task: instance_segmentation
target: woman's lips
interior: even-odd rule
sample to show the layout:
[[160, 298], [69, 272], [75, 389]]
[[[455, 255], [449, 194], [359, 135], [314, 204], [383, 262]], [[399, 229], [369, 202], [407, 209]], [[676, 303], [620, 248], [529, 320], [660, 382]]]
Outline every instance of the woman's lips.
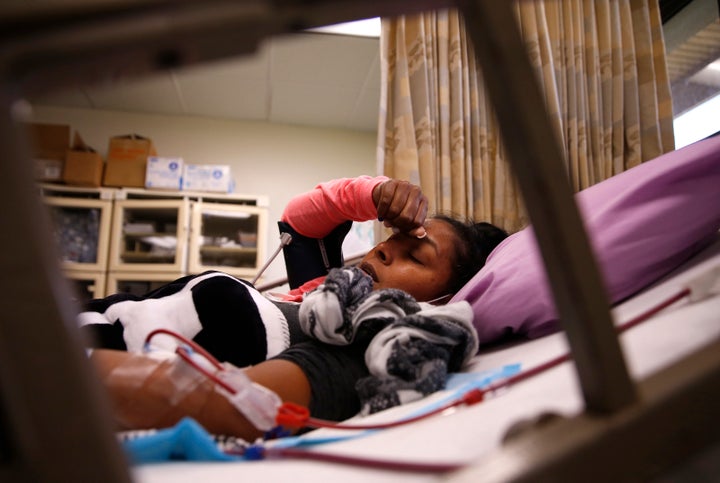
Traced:
[[365, 262], [364, 261], [359, 267], [362, 271], [368, 274], [373, 280], [373, 281], [377, 283], [378, 281], [377, 275], [374, 269], [369, 263]]

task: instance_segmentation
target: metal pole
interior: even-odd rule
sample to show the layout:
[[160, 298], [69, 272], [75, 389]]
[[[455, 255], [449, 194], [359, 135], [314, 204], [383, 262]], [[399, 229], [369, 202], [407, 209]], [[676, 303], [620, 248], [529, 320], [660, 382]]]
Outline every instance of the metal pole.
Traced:
[[492, 0], [459, 2], [467, 30], [473, 42], [476, 56], [484, 74], [484, 80], [494, 106], [513, 170], [519, 183], [545, 265], [562, 325], [567, 335], [587, 408], [592, 411], [607, 412], [619, 409], [635, 400], [635, 389], [630, 379], [613, 325], [607, 296], [577, 208], [562, 161], [563, 156], [548, 118], [543, 99], [514, 15], [515, 2]]

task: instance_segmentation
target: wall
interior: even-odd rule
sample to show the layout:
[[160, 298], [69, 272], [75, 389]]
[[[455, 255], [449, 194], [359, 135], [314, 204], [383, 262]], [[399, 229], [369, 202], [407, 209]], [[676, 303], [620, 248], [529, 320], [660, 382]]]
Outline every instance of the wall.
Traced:
[[[308, 190], [318, 183], [330, 179], [376, 173], [376, 134], [338, 129], [326, 129], [254, 122], [244, 122], [194, 117], [182, 117], [41, 106], [34, 106], [31, 119], [37, 122], [68, 124], [81, 135], [85, 142], [105, 156], [109, 136], [133, 133], [152, 138], [159, 155], [183, 157], [186, 163], [227, 164], [232, 167], [236, 193], [267, 195], [270, 200], [267, 254], [272, 254], [276, 250], [279, 239], [276, 223], [285, 205], [293, 195]], [[271, 281], [285, 276], [284, 265], [280, 256], [270, 267], [262, 279]]]

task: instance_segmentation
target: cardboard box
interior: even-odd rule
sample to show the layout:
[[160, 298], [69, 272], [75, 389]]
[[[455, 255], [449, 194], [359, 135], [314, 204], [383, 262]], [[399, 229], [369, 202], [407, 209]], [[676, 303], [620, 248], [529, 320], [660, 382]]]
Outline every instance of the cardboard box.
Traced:
[[183, 190], [231, 193], [234, 189], [234, 181], [231, 176], [230, 165], [212, 165], [186, 164], [184, 169], [182, 186]]
[[108, 161], [146, 161], [148, 156], [153, 156], [157, 155], [151, 139], [134, 134], [118, 136], [110, 138], [107, 156]]
[[35, 179], [39, 181], [61, 181], [64, 161], [70, 145], [70, 126], [57, 124], [30, 123], [27, 124], [29, 140], [31, 144], [35, 175]]
[[67, 151], [63, 171], [63, 181], [67, 184], [72, 185], [97, 187], [101, 186], [104, 164], [102, 156], [93, 149], [85, 144], [78, 132], [75, 132], [72, 148]]
[[112, 161], [108, 160], [106, 164], [103, 179], [103, 185], [111, 187], [144, 187], [145, 181], [146, 161]]
[[34, 177], [36, 181], [53, 182], [58, 182], [62, 180], [63, 166], [64, 161], [53, 159], [44, 159], [36, 158], [33, 160], [34, 166]]
[[103, 182], [104, 186], [127, 187], [145, 187], [145, 180], [147, 160], [148, 156], [153, 156], [157, 154], [151, 140], [134, 134], [112, 137], [109, 142], [106, 167]]
[[145, 179], [145, 187], [149, 189], [165, 189], [178, 190], [182, 189], [183, 171], [183, 159], [178, 157], [173, 158], [167, 157], [150, 156], [147, 160], [146, 174]]

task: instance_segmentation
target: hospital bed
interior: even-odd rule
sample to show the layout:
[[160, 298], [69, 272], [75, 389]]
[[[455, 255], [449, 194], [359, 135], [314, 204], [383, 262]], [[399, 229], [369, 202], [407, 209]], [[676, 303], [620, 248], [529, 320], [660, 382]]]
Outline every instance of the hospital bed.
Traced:
[[[0, 478], [4, 481], [126, 481], [133, 477], [151, 482], [180, 477], [237, 479], [243, 471], [258, 471], [264, 480], [308, 477], [314, 480], [350, 478], [361, 474], [374, 481], [433, 480], [499, 480], [559, 479], [570, 474], [601, 480], [605, 470], [622, 469], [622, 475], [656, 475], [712, 447], [720, 433], [712, 407], [719, 388], [720, 354], [712, 317], [678, 353], [660, 358], [638, 328], [618, 340], [596, 265], [560, 162], [562, 157], [546, 119], [543, 104], [514, 21], [510, 4], [493, 0], [400, 2], [244, 1], [72, 1], [5, 2], [0, 9], [3, 42], [0, 46], [0, 136], [3, 148], [0, 208], [3, 231], [0, 265], [3, 271], [0, 332]], [[331, 451], [388, 452], [390, 448], [406, 447], [403, 458], [445, 457], [442, 451], [467, 467], [444, 475], [388, 472], [298, 461], [267, 461], [237, 468], [212, 464], [129, 468], [110, 428], [106, 401], [89, 369], [71, 326], [75, 310], [48, 240], [48, 221], [34, 194], [27, 143], [17, 122], [24, 94], [48, 91], [75, 82], [96, 82], [235, 55], [252, 50], [263, 37], [293, 30], [379, 15], [385, 16], [451, 6], [462, 9], [503, 132], [513, 132], [516, 141], [508, 145], [510, 158], [533, 223], [564, 332], [497, 352], [479, 360], [478, 371], [518, 361], [524, 366], [567, 349], [571, 361], [540, 376], [539, 383], [516, 386], [476, 407], [393, 431], [394, 437], [376, 445], [379, 433], [334, 444]], [[512, 409], [539, 398], [538, 392], [563, 403], [548, 409], [568, 417], [553, 417], [502, 446], [498, 443], [507, 426], [533, 414], [530, 405], [522, 414]], [[502, 417], [482, 411], [495, 407]]]
[[[315, 430], [292, 442], [293, 447], [326, 455], [375, 460], [377, 464], [320, 463], [292, 457], [259, 461], [217, 462], [180, 462], [137, 465], [132, 472], [139, 482], [191, 482], [204, 478], [215, 482], [250, 481], [286, 481], [291, 474], [294, 481], [398, 482], [435, 481], [643, 481], [658, 468], [652, 467], [678, 458], [684, 451], [683, 445], [713, 417], [715, 404], [712, 390], [707, 387], [695, 391], [690, 374], [713, 386], [718, 381], [706, 378], [718, 346], [707, 342], [720, 338], [720, 296], [693, 303], [677, 299], [643, 322], [642, 315], [652, 311], [665, 301], [671, 301], [694, 279], [720, 266], [720, 236], [709, 246], [659, 282], [612, 309], [618, 327], [631, 324], [619, 337], [632, 379], [644, 382], [639, 388], [644, 401], [616, 414], [600, 417], [584, 412], [584, 403], [575, 372], [565, 356], [570, 352], [563, 333], [481, 350], [463, 374], [451, 376], [448, 388], [422, 400], [366, 417], [350, 419], [347, 424], [396, 421], [422, 414], [488, 381], [503, 381], [495, 376], [512, 377], [548, 365], [548, 369], [522, 381], [488, 392], [485, 401], [399, 427], [377, 431]], [[664, 471], [666, 481], [716, 481], [720, 448], [714, 446], [701, 452], [689, 463]], [[669, 381], [696, 397], [698, 405], [677, 410]], [[458, 465], [461, 469], [455, 472], [401, 471], [406, 464]], [[563, 462], [556, 474], [546, 472], [561, 457], [564, 445], [573, 447], [576, 455]], [[676, 432], [663, 427], [669, 418], [682, 429]], [[378, 463], [392, 462], [399, 468], [377, 469]], [[596, 431], [602, 430], [602, 437], [597, 439]]]

